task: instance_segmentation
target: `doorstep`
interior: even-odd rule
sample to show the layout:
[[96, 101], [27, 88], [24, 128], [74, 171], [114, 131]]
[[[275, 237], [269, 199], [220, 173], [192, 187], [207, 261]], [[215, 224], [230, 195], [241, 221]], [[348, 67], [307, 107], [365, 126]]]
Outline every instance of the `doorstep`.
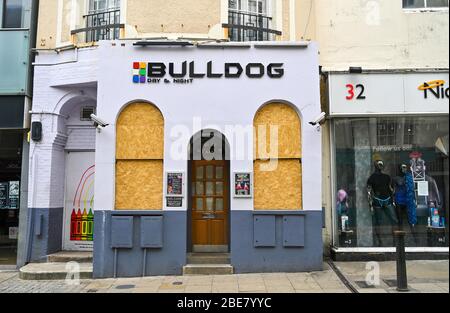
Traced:
[[[24, 280], [64, 280], [67, 278], [72, 279], [76, 278], [72, 272], [72, 271], [76, 270], [72, 267], [67, 265], [67, 263], [58, 262], [56, 263], [31, 263], [24, 266], [19, 270], [19, 277]], [[79, 273], [79, 279], [91, 279], [92, 277], [93, 268], [92, 263], [78, 263], [79, 267], [79, 272], [77, 269], [76, 273]]]
[[88, 263], [92, 263], [93, 257], [93, 253], [91, 252], [73, 251], [61, 251], [47, 256], [47, 262], [52, 263], [58, 263], [60, 262], [64, 263], [71, 262]]
[[183, 267], [183, 275], [230, 275], [234, 273], [234, 267], [229, 264], [188, 264]]

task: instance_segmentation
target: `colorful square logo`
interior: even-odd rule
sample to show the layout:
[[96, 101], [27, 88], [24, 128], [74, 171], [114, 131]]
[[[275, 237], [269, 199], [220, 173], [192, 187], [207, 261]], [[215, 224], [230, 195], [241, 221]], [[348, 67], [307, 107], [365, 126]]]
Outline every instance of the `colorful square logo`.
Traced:
[[147, 67], [147, 63], [143, 62], [133, 62], [133, 83], [137, 83], [135, 84], [142, 83], [146, 83]]

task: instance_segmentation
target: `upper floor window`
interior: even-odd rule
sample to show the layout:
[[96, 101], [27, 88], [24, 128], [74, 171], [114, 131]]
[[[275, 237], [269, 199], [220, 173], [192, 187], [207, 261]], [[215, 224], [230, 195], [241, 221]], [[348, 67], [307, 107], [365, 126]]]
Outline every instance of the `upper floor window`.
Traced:
[[267, 0], [229, 0], [229, 6], [230, 10], [242, 11], [245, 12], [257, 14], [266, 15], [268, 14], [268, 9]]
[[30, 0], [0, 0], [0, 28], [27, 28], [29, 21]]
[[120, 38], [120, 32], [124, 25], [120, 23], [120, 0], [89, 0], [88, 5], [88, 14], [84, 16], [84, 28], [77, 29], [72, 31], [72, 35], [77, 35], [77, 41], [94, 42], [102, 40], [114, 40]]
[[403, 0], [403, 8], [406, 9], [429, 9], [444, 8], [448, 8], [449, 6], [449, 0]]
[[103, 12], [107, 11], [120, 10], [120, 0], [90, 0], [89, 3], [89, 13], [96, 13]]
[[270, 5], [271, 0], [229, 0], [229, 22], [223, 26], [229, 29], [229, 39], [232, 41], [264, 41], [275, 40], [275, 35], [281, 35], [281, 32], [272, 29], [272, 21]]

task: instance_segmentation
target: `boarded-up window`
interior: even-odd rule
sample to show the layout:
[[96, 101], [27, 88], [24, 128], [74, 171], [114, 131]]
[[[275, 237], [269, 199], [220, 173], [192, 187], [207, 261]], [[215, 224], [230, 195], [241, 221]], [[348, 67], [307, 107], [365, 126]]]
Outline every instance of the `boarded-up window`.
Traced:
[[158, 210], [162, 209], [163, 201], [163, 169], [164, 147], [164, 120], [160, 111], [153, 105], [146, 103], [135, 103], [127, 106], [121, 113], [117, 122], [116, 145], [116, 173], [115, 208], [119, 210]]
[[265, 106], [258, 111], [254, 119], [255, 135], [254, 149], [255, 153], [254, 168], [254, 206], [255, 210], [302, 210], [302, 167], [301, 160], [302, 156], [301, 143], [301, 121], [296, 111], [286, 104], [272, 103]]

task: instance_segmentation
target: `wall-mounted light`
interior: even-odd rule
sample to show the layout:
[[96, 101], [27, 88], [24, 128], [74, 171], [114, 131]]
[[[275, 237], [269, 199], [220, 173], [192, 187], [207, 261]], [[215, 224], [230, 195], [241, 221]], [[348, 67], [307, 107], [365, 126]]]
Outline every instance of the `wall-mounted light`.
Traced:
[[193, 44], [191, 42], [187, 41], [160, 41], [153, 40], [149, 41], [138, 41], [132, 44], [135, 46], [139, 46], [143, 47], [150, 46], [183, 46], [181, 47], [188, 46], [193, 46]]
[[354, 74], [361, 74], [362, 72], [362, 67], [350, 67], [349, 69], [349, 73]]
[[38, 121], [34, 121], [36, 122], [32, 122], [31, 133], [31, 138], [33, 141], [38, 142], [42, 140], [42, 123]]

